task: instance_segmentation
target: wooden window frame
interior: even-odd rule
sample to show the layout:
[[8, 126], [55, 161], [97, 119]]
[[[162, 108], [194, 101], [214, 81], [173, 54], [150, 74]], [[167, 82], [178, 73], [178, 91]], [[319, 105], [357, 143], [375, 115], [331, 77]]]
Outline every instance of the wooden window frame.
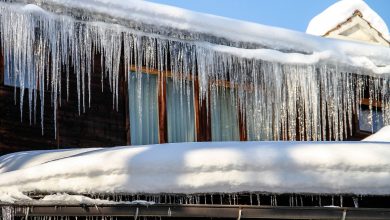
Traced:
[[[210, 93], [207, 99], [199, 100], [199, 93], [200, 87], [198, 79], [196, 77], [190, 76], [187, 80], [194, 82], [194, 96], [193, 94], [194, 102], [194, 110], [196, 138], [196, 142], [203, 142], [212, 141], [211, 126], [211, 112], [209, 108], [206, 107], [210, 105]], [[140, 71], [143, 73], [157, 75], [158, 77], [158, 92], [159, 126], [159, 143], [161, 144], [169, 142], [168, 138], [167, 117], [167, 107], [166, 103], [167, 99], [166, 94], [166, 79], [172, 76], [171, 71], [167, 70], [162, 71], [162, 72], [156, 69], [151, 69], [143, 67], [140, 69], [133, 65], [128, 69], [133, 72]], [[238, 115], [239, 121], [238, 121], [240, 141], [247, 141], [248, 139], [246, 128], [246, 122], [245, 117], [239, 107], [241, 105], [237, 104], [238, 111]], [[231, 86], [230, 82], [226, 81], [219, 81], [215, 82], [218, 86], [230, 88]], [[126, 119], [126, 127], [129, 127], [127, 132], [129, 137], [131, 133], [130, 128], [130, 123], [129, 119]]]

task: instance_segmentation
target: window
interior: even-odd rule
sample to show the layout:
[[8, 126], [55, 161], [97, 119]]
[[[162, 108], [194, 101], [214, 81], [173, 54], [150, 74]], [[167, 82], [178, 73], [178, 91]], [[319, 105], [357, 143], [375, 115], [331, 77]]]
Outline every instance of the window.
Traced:
[[158, 135], [159, 128], [158, 125], [158, 113], [157, 90], [157, 76], [150, 74], [138, 74], [131, 72], [129, 76], [129, 105], [130, 123], [131, 145], [157, 144], [159, 142]]
[[195, 125], [194, 104], [193, 87], [190, 81], [185, 81], [175, 82], [171, 79], [167, 79], [167, 119], [168, 142], [172, 143], [177, 142], [192, 142], [196, 140], [195, 133]]
[[381, 110], [374, 108], [372, 111], [372, 115], [368, 107], [364, 106], [363, 106], [360, 112], [359, 119], [359, 128], [361, 131], [370, 132], [374, 133], [378, 131], [384, 126], [383, 123], [383, 115]]
[[240, 141], [239, 127], [238, 110], [237, 101], [232, 93], [230, 89], [223, 88], [221, 91], [216, 90], [211, 92], [211, 119], [212, 141]]
[[[262, 131], [264, 130], [262, 127], [264, 123], [263, 124], [262, 117], [262, 113], [261, 109], [257, 104], [255, 97], [253, 94], [249, 94], [251, 95], [248, 95], [248, 99], [245, 107], [246, 109], [246, 121], [248, 140], [251, 141], [255, 141], [266, 140], [266, 134]], [[252, 103], [256, 103], [256, 104], [252, 104]]]
[[[22, 84], [24, 88], [31, 88], [30, 84], [31, 85], [34, 85], [35, 88], [36, 81], [34, 71], [32, 67], [31, 70], [24, 70], [24, 73], [19, 70], [15, 71], [16, 68], [14, 64], [14, 60], [12, 59], [4, 59], [4, 85], [14, 87], [14, 86], [18, 87], [22, 87]], [[24, 77], [24, 80], [20, 80], [22, 76], [23, 79]], [[7, 63], [6, 60], [10, 60]]]

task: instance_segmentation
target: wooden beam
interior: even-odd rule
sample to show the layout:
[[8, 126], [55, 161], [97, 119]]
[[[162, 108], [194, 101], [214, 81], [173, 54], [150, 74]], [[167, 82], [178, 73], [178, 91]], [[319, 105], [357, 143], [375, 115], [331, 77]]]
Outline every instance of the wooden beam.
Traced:
[[281, 207], [259, 206], [238, 206], [232, 205], [228, 206], [218, 205], [164, 205], [160, 204], [154, 205], [103, 205], [99, 206], [83, 205], [52, 205], [48, 206], [40, 205], [30, 205], [13, 207], [13, 216], [18, 217], [24, 217], [28, 216], [33, 217], [43, 217], [73, 216], [78, 217], [104, 216], [127, 217], [134, 217], [135, 220], [139, 217], [151, 217], [188, 218], [231, 218], [238, 219], [237, 217], [244, 219], [303, 219], [312, 220], [316, 219], [321, 220], [325, 219], [334, 220], [346, 219], [365, 220], [384, 220], [390, 218], [390, 209], [378, 208], [344, 208], [336, 207], [332, 208], [326, 207]]
[[166, 97], [166, 77], [164, 72], [160, 72], [158, 76], [158, 97], [159, 121], [159, 142], [160, 144], [169, 142], [168, 141], [167, 122], [167, 118]]
[[[372, 101], [372, 105], [373, 107], [382, 108], [382, 103], [381, 101], [373, 100]], [[370, 100], [367, 98], [365, 98], [361, 100], [360, 104], [363, 105], [369, 106], [370, 104]]]
[[0, 49], [0, 85], [4, 85], [4, 59], [1, 47]]
[[[225, 80], [211, 80], [210, 78], [209, 83], [212, 84], [213, 84], [217, 86], [229, 88], [233, 88], [237, 89], [241, 86], [238, 84], [236, 84], [236, 83], [232, 85], [229, 81]], [[159, 70], [157, 69], [143, 67], [139, 70], [143, 73], [155, 75], [159, 75]], [[165, 77], [172, 77], [172, 72], [168, 70], [164, 70], [164, 73]], [[244, 88], [245, 91], [251, 91], [253, 90], [253, 86], [251, 85], [245, 85]], [[130, 71], [135, 72], [139, 69], [135, 66], [133, 64], [130, 68]], [[192, 76], [188, 76], [184, 79], [190, 81], [197, 80]]]
[[124, 82], [123, 88], [125, 95], [123, 96], [124, 98], [124, 107], [125, 117], [126, 141], [127, 145], [131, 145], [131, 138], [130, 117], [129, 103], [128, 86], [128, 81]]
[[123, 51], [122, 50], [122, 55], [119, 72], [120, 81], [120, 85], [121, 95], [123, 99], [124, 106], [123, 106], [125, 117], [124, 115], [125, 121], [125, 135], [126, 143], [127, 145], [131, 145], [131, 131], [130, 124], [129, 95], [128, 88], [129, 84], [129, 80], [130, 80], [127, 74], [123, 58], [124, 57], [123, 53], [125, 52]]
[[247, 131], [246, 122], [246, 118], [244, 114], [243, 114], [241, 110], [240, 105], [238, 105], [239, 122], [239, 127], [240, 141], [246, 141], [248, 140]]
[[195, 116], [195, 124], [197, 141], [202, 142], [211, 141], [211, 122], [210, 111], [209, 113], [207, 106], [210, 104], [207, 102], [211, 102], [209, 97], [208, 101], [205, 99], [200, 100], [199, 95], [199, 81], [196, 79], [194, 82], [194, 104], [195, 112], [194, 110]]

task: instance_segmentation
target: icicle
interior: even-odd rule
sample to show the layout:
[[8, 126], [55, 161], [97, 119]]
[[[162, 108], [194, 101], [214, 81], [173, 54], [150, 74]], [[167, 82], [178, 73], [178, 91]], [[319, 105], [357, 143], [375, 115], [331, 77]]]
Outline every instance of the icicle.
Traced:
[[355, 208], [359, 208], [359, 201], [357, 200], [360, 200], [356, 197], [351, 198], [353, 199], [354, 205]]
[[15, 213], [14, 212], [14, 208], [11, 206], [2, 206], [2, 220], [13, 220], [14, 218]]

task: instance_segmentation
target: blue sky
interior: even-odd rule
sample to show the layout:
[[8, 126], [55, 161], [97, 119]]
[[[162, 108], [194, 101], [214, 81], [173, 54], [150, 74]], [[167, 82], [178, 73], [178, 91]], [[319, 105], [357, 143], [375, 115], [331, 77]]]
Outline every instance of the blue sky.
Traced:
[[[304, 32], [309, 22], [313, 17], [327, 8], [339, 0], [147, 0], [153, 2], [171, 5], [196, 11], [202, 12], [254, 22], [268, 25], [277, 26]], [[389, 26], [390, 24], [390, 0], [366, 0], [364, 1], [381, 16]]]

